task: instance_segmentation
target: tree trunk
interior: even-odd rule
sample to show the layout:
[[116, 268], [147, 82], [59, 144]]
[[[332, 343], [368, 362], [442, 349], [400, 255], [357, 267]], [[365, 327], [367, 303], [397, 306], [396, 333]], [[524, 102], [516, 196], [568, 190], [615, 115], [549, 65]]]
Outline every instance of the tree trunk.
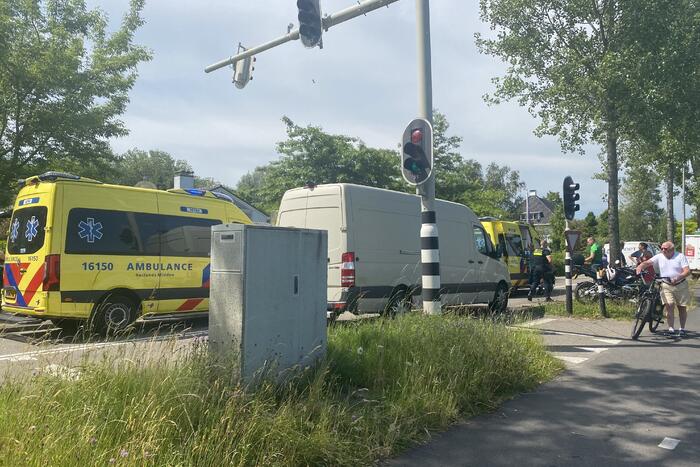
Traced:
[[618, 172], [618, 154], [617, 149], [618, 137], [615, 129], [607, 129], [606, 134], [607, 170], [608, 186], [608, 239], [610, 250], [608, 261], [613, 265], [620, 252], [619, 220], [618, 201], [618, 191], [619, 187]]
[[666, 176], [665, 186], [666, 184], [666, 209], [667, 213], [666, 224], [666, 240], [673, 242], [674, 240], [675, 229], [674, 206], [674, 197], [673, 193], [674, 183], [674, 169], [672, 164], [669, 164]]

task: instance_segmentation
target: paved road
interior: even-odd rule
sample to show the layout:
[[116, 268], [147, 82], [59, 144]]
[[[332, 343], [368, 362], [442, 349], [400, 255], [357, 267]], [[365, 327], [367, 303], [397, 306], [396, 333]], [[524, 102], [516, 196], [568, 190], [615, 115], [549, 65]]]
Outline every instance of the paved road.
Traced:
[[[386, 464], [393, 466], [645, 466], [700, 466], [700, 334], [696, 332], [684, 339], [670, 339], [644, 331], [639, 341], [629, 340], [630, 324], [611, 320], [590, 321], [546, 318], [529, 324], [541, 333], [548, 348], [569, 367], [560, 377], [535, 391], [505, 403], [496, 412], [460, 423], [445, 433], [436, 435], [429, 444], [411, 450]], [[688, 329], [700, 330], [700, 309], [690, 313]], [[676, 446], [674, 450], [658, 447], [665, 439], [668, 447]]]

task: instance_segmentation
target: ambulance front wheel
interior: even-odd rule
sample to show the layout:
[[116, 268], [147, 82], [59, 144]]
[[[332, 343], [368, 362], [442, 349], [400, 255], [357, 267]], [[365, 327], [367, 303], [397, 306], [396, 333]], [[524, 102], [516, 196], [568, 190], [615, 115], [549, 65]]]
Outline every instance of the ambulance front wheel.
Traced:
[[138, 306], [133, 300], [126, 296], [118, 294], [108, 296], [98, 304], [92, 318], [93, 330], [103, 335], [113, 335], [125, 332], [135, 320], [137, 315]]

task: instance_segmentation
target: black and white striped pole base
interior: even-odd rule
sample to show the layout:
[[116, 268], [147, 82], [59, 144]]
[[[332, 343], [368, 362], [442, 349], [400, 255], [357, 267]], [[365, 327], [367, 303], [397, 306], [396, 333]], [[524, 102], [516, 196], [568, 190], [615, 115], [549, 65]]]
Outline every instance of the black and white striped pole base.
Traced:
[[440, 276], [438, 231], [435, 211], [423, 211], [421, 214], [422, 223], [420, 233], [421, 246], [422, 282], [422, 296], [424, 313], [429, 314], [441, 314], [441, 300], [440, 291], [441, 285]]
[[566, 310], [567, 314], [571, 316], [573, 312], [572, 304], [573, 300], [573, 290], [572, 271], [571, 264], [572, 262], [571, 253], [568, 248], [565, 254], [565, 276], [566, 298]]

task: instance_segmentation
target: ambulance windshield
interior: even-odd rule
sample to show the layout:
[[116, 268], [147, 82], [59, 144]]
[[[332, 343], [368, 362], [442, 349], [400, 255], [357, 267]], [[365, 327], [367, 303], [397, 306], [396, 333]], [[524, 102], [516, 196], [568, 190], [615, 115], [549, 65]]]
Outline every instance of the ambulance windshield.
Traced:
[[7, 248], [9, 254], [32, 254], [41, 249], [44, 243], [47, 212], [46, 206], [33, 206], [15, 210], [10, 223]]

